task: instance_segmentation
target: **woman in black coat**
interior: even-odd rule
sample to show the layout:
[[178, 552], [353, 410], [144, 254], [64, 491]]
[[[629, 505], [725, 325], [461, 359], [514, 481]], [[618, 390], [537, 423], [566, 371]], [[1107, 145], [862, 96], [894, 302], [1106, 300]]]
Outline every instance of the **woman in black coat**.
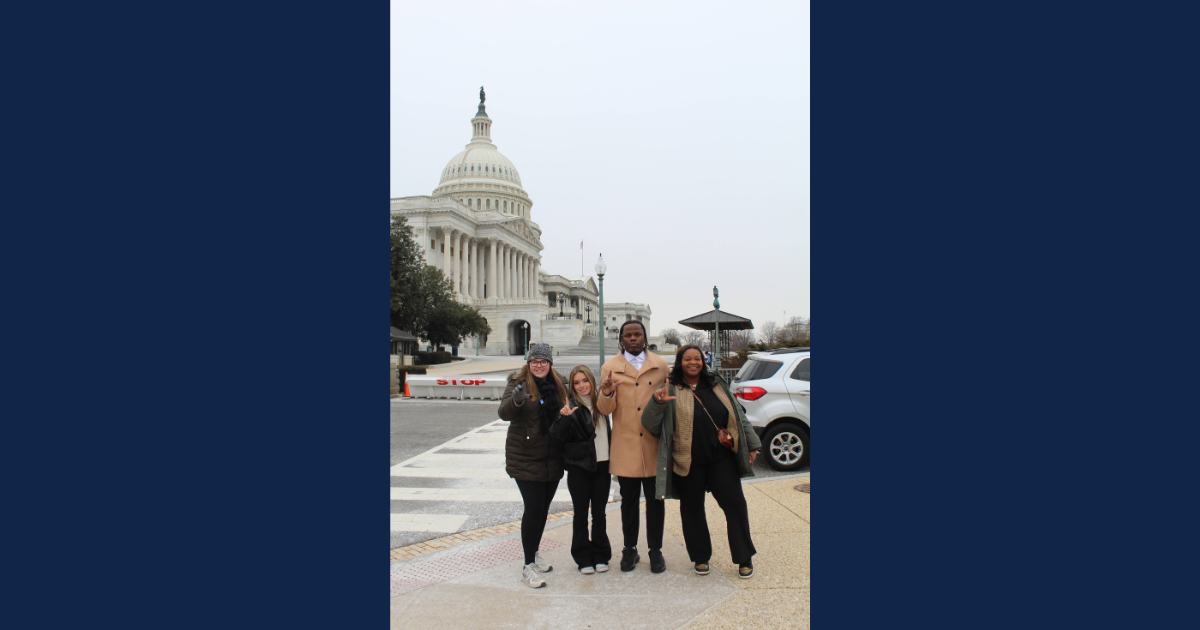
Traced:
[[[560, 411], [560, 417], [551, 428], [552, 436], [562, 441], [564, 462], [568, 477], [567, 482], [574, 508], [573, 533], [571, 552], [581, 572], [588, 575], [607, 571], [612, 552], [606, 529], [605, 508], [610, 488], [609, 461], [609, 445], [611, 441], [611, 426], [608, 416], [596, 412], [597, 390], [594, 376], [586, 366], [580, 365], [571, 370], [568, 380], [571, 388], [567, 403]], [[592, 515], [592, 526], [590, 540], [588, 529], [588, 513], [590, 506]]]
[[506, 442], [506, 472], [516, 481], [524, 503], [521, 525], [522, 543], [525, 557], [521, 580], [533, 589], [545, 586], [545, 582], [537, 574], [552, 571], [552, 566], [541, 558], [537, 551], [545, 526], [549, 508], [563, 474], [563, 460], [560, 441], [552, 439], [550, 430], [566, 400], [566, 389], [559, 376], [551, 368], [553, 359], [549, 344], [531, 344], [528, 364], [509, 378], [498, 412], [499, 417], [510, 422]]

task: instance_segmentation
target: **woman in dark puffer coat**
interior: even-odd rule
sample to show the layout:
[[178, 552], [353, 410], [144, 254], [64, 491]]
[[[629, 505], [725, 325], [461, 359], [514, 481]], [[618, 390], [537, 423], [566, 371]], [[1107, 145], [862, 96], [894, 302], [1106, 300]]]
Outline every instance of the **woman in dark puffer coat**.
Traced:
[[566, 389], [559, 376], [551, 369], [553, 358], [548, 344], [531, 344], [528, 364], [509, 378], [498, 412], [499, 417], [510, 422], [506, 442], [506, 471], [516, 482], [521, 493], [524, 505], [521, 525], [522, 543], [525, 557], [521, 580], [534, 589], [546, 585], [538, 574], [552, 571], [552, 566], [541, 558], [537, 551], [545, 526], [549, 508], [563, 474], [563, 461], [560, 441], [552, 439], [550, 429], [566, 400]]

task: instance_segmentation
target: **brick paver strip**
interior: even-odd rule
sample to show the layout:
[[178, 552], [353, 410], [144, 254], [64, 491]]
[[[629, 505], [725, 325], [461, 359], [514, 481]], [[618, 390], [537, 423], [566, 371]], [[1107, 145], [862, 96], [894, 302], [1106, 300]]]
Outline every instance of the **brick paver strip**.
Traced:
[[[515, 560], [523, 560], [523, 551], [520, 539], [510, 539], [427, 561], [419, 564], [402, 568], [391, 574], [390, 594], [393, 598], [408, 592], [449, 580]], [[562, 543], [543, 538], [538, 550], [551, 550], [566, 546]]]
[[[407, 560], [471, 542], [474, 542], [512, 533], [520, 530], [520, 520], [512, 523], [489, 527], [467, 532], [461, 532], [443, 537], [394, 549], [390, 553], [390, 563]], [[551, 522], [573, 516], [573, 511], [567, 511], [548, 515], [547, 522]]]

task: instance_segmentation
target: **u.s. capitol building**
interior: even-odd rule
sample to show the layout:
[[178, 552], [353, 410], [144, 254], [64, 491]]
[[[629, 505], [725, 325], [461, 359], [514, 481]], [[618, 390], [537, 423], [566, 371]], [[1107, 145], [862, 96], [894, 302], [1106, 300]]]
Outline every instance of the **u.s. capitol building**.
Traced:
[[[550, 343], [557, 351], [569, 349], [598, 336], [598, 287], [592, 277], [569, 277], [551, 274], [540, 268], [540, 253], [543, 249], [541, 228], [532, 220], [532, 200], [522, 187], [519, 172], [491, 141], [491, 124], [482, 97], [476, 116], [471, 120], [472, 138], [464, 150], [453, 157], [441, 172], [440, 182], [430, 195], [393, 198], [390, 202], [391, 214], [405, 214], [418, 243], [423, 246], [426, 263], [442, 270], [451, 281], [457, 300], [478, 309], [493, 330], [487, 338], [478, 340], [480, 354], [515, 355], [524, 353], [527, 324], [529, 342]], [[611, 314], [606, 304], [607, 329], [614, 329], [627, 319], [640, 319], [649, 331], [650, 305], [622, 303]], [[473, 354], [477, 341], [469, 338], [463, 345]], [[615, 339], [615, 332], [609, 331], [606, 338]]]

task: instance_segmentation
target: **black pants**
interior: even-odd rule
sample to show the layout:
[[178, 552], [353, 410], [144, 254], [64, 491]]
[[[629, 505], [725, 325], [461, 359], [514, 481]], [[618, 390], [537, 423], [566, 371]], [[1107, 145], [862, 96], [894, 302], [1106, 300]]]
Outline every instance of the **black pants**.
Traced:
[[[575, 561], [580, 568], [609, 563], [612, 557], [611, 546], [606, 531], [606, 517], [605, 510], [610, 484], [609, 461], [597, 462], [597, 469], [593, 472], [574, 466], [567, 466], [568, 473], [567, 484], [572, 499], [574, 512], [571, 553]], [[588, 519], [589, 506], [591, 510], [592, 526], [589, 540]]]
[[655, 477], [637, 478], [617, 477], [622, 499], [621, 507], [624, 548], [636, 548], [639, 535], [639, 492], [643, 490], [646, 499], [647, 544], [650, 551], [660, 551], [662, 546], [665, 517], [665, 502], [655, 498]]
[[756, 552], [751, 539], [747, 506], [742, 489], [736, 458], [726, 457], [707, 466], [693, 464], [685, 478], [672, 472], [674, 485], [680, 497], [680, 511], [685, 544], [692, 563], [707, 563], [711, 559], [712, 551], [711, 539], [705, 513], [705, 490], [710, 491], [726, 516], [728, 541], [733, 563], [746, 564]]
[[558, 481], [548, 482], [541, 482], [516, 480], [519, 489], [523, 499], [524, 507], [521, 524], [521, 536], [526, 565], [533, 563], [544, 531], [550, 505], [558, 487]]

